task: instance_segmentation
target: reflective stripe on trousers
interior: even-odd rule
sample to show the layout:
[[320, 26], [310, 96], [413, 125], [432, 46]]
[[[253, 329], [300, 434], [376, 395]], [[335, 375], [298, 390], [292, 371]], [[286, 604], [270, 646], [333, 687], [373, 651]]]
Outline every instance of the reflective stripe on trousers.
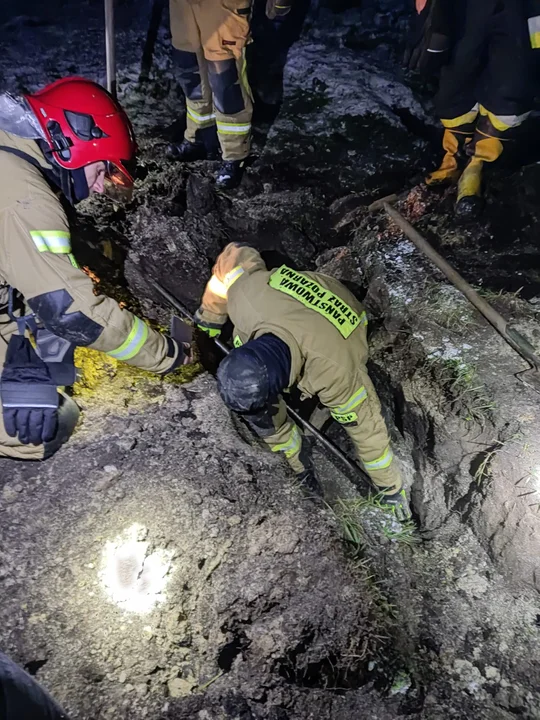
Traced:
[[288, 440], [272, 447], [272, 452], [283, 452], [288, 459], [299, 452], [301, 445], [301, 436], [298, 427], [295, 425], [292, 430]]

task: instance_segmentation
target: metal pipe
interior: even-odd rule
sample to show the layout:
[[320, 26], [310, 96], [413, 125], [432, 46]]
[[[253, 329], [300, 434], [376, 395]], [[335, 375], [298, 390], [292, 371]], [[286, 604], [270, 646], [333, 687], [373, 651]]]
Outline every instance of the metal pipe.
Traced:
[[114, 16], [114, 0], [105, 0], [104, 4], [105, 14], [105, 33], [106, 65], [107, 89], [116, 99], [117, 92], [116, 81], [115, 35]]
[[[355, 463], [336, 445], [308, 421], [302, 418], [299, 413], [292, 408], [286, 403], [287, 410], [290, 416], [297, 422], [302, 425], [304, 429], [310, 433], [335, 456], [354, 474], [361, 477], [362, 481], [369, 486], [369, 489], [373, 489], [373, 485], [367, 473]], [[150, 285], [173, 307], [186, 318], [194, 323], [194, 317], [186, 307], [173, 295], [168, 291], [159, 283], [153, 280], [149, 280]], [[219, 349], [226, 355], [230, 354], [231, 348], [218, 338], [213, 338]]]

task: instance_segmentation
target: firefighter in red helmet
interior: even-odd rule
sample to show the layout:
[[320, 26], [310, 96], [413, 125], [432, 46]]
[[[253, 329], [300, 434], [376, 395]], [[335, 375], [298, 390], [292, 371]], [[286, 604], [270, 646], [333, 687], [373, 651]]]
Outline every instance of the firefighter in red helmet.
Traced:
[[81, 345], [102, 351], [118, 360], [160, 374], [169, 372], [187, 360], [182, 344], [154, 330], [140, 319], [104, 295], [94, 296], [92, 281], [80, 270], [71, 251], [69, 226], [58, 195], [59, 188], [73, 205], [94, 192], [103, 193], [107, 180], [128, 190], [134, 183], [129, 167], [136, 149], [132, 128], [124, 111], [101, 86], [83, 78], [64, 78], [36, 93], [17, 98], [7, 93], [0, 96], [0, 397], [2, 406], [0, 417], [0, 455], [24, 459], [41, 459], [53, 453], [71, 435], [79, 414], [74, 402], [56, 389], [74, 382], [73, 349]]

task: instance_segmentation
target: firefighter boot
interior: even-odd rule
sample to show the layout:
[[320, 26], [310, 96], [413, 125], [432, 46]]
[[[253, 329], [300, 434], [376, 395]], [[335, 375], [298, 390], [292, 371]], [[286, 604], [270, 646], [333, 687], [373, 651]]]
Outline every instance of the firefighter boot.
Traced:
[[166, 153], [166, 157], [170, 160], [185, 162], [192, 162], [200, 160], [214, 160], [218, 158], [218, 147], [217, 135], [215, 126], [210, 127], [197, 130], [195, 141], [191, 141], [185, 138], [181, 143], [171, 143], [167, 146]]
[[172, 143], [167, 146], [166, 155], [168, 159], [184, 162], [190, 162], [207, 159], [207, 151], [203, 142], [199, 141], [193, 142], [185, 139], [180, 143]]
[[[475, 125], [472, 122], [452, 128], [445, 127], [442, 144], [445, 154], [439, 168], [428, 175], [425, 180], [426, 184], [431, 187], [442, 185], [452, 184], [458, 181], [461, 172], [459, 166], [459, 159], [464, 149], [472, 139]], [[443, 120], [443, 124], [447, 121]]]
[[465, 220], [474, 220], [481, 214], [484, 204], [482, 192], [482, 177], [484, 162], [493, 162], [499, 158], [503, 151], [503, 144], [500, 138], [501, 132], [494, 127], [488, 117], [482, 116], [478, 123], [474, 137], [467, 151], [472, 155], [459, 181], [457, 199], [455, 210], [456, 217]]
[[216, 175], [216, 186], [221, 189], [235, 189], [240, 183], [244, 172], [245, 164], [245, 160], [229, 160], [222, 163]]

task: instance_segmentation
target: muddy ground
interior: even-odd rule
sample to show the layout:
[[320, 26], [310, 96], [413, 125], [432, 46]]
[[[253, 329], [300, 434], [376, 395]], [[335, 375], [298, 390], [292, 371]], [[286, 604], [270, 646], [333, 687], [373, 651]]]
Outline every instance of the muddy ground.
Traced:
[[[367, 213], [369, 201], [408, 186], [413, 189], [399, 207], [460, 271], [539, 347], [538, 166], [519, 166], [534, 159], [534, 142], [524, 162], [517, 144], [491, 178], [485, 215], [478, 224], [460, 228], [451, 217], [452, 193], [429, 195], [417, 181], [437, 160], [439, 136], [427, 88], [399, 68], [407, 14], [396, 1], [326, 4], [302, 7], [278, 33], [256, 15], [253, 78], [258, 104], [253, 161], [238, 192], [218, 195], [211, 182], [212, 164], [170, 165], [161, 156], [166, 141], [182, 132], [182, 102], [171, 64], [165, 16], [155, 38], [150, 30], [152, 5], [118, 3], [119, 86], [138, 133], [141, 150], [136, 199], [127, 209], [97, 198], [81, 206], [73, 237], [78, 258], [98, 273], [104, 287], [166, 325], [170, 313], [148, 289], [147, 277], [159, 279], [193, 309], [218, 250], [234, 238], [264, 249], [267, 262], [319, 268], [342, 279], [364, 300], [370, 316], [371, 367], [413, 502], [416, 529], [402, 531], [389, 517], [365, 501], [362, 488], [328, 457], [313, 448], [327, 504], [305, 498], [280, 460], [264, 450], [222, 407], [211, 374], [204, 372], [185, 384], [169, 383], [84, 355], [85, 382], [76, 389], [84, 417], [72, 441], [52, 459], [40, 465], [1, 461], [0, 646], [39, 679], [77, 720], [270, 718], [274, 720], [425, 718], [539, 718], [539, 506], [538, 396], [516, 377], [525, 365], [383, 216]], [[71, 71], [103, 80], [101, 3], [57, 1], [23, 15], [1, 17], [3, 87], [19, 92]], [[339, 430], [326, 423], [325, 430], [347, 449]], [[535, 124], [522, 130], [533, 138]]]

